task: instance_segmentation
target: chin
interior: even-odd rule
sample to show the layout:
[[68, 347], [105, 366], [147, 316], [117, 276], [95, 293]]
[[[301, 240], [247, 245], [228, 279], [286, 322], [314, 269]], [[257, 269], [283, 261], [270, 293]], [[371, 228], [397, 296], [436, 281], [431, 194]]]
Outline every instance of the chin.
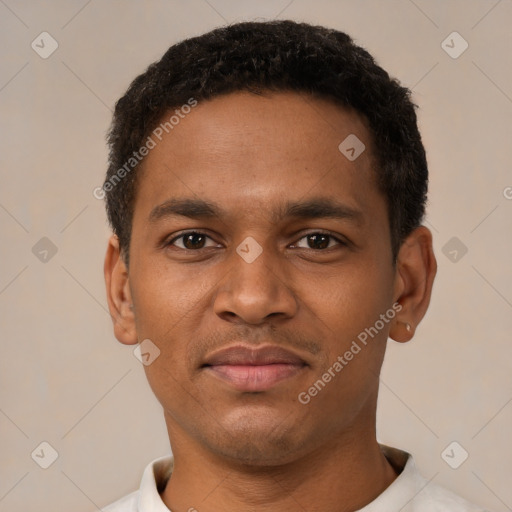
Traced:
[[237, 414], [235, 419], [231, 414], [229, 420], [225, 419], [219, 423], [224, 427], [216, 431], [213, 439], [205, 440], [209, 446], [210, 450], [215, 452], [224, 457], [241, 464], [255, 466], [277, 466], [289, 463], [297, 458], [304, 451], [305, 441], [304, 432], [298, 431], [298, 426], [304, 427], [304, 422], [294, 420], [285, 415], [260, 415], [252, 410], [251, 414], [246, 416]]
[[267, 440], [258, 439], [253, 436], [250, 440], [246, 437], [242, 440], [233, 440], [231, 437], [231, 444], [212, 447], [209, 448], [213, 450], [219, 455], [226, 459], [231, 460], [234, 464], [238, 464], [243, 466], [260, 467], [262, 468], [271, 466], [273, 467], [282, 466], [292, 462], [299, 456], [294, 450], [295, 446], [288, 443], [268, 443]]

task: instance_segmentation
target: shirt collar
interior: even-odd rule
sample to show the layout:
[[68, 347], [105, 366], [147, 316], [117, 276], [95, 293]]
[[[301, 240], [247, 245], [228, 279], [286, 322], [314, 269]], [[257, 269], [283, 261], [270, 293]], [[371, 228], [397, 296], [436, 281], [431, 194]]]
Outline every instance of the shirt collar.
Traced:
[[170, 455], [155, 460], [148, 465], [144, 471], [141, 481], [140, 491], [138, 499], [137, 512], [170, 512], [164, 503], [159, 493], [162, 492], [172, 472], [173, 464], [173, 457]]
[[398, 474], [397, 478], [373, 501], [357, 512], [378, 512], [394, 510], [404, 510], [408, 503], [412, 501], [425, 485], [424, 480], [417, 469], [412, 455], [404, 451], [384, 445], [380, 445], [383, 452], [389, 462]]

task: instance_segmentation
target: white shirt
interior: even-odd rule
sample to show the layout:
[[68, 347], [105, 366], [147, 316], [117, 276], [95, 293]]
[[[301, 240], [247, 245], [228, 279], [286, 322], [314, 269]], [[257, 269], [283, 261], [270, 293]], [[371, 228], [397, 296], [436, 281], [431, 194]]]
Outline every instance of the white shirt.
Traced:
[[[401, 450], [381, 445], [383, 452], [396, 471], [400, 473], [387, 489], [373, 501], [356, 512], [487, 512], [482, 508], [472, 504], [455, 494], [425, 479], [418, 471], [411, 455]], [[103, 512], [170, 512], [163, 502], [159, 494], [164, 488], [172, 472], [173, 456], [166, 456], [155, 460], [147, 466], [142, 477], [141, 484], [139, 489], [103, 509]]]

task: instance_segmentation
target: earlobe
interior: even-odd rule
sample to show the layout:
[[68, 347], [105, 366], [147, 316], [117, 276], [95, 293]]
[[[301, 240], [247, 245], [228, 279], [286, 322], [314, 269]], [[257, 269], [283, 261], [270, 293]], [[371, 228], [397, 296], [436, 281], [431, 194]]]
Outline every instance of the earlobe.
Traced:
[[409, 341], [413, 338], [415, 330], [409, 322], [397, 320], [392, 326], [389, 333], [389, 337], [395, 341], [403, 343]]
[[420, 226], [414, 230], [404, 242], [401, 247], [398, 255], [397, 262], [395, 285], [395, 301], [401, 305], [401, 309], [390, 329], [389, 337], [398, 342], [406, 342], [413, 338], [416, 328], [426, 314], [430, 301], [434, 279], [437, 271], [437, 263], [433, 252], [432, 235], [429, 229], [424, 226]]
[[110, 238], [105, 257], [104, 268], [104, 273], [108, 305], [114, 328], [114, 333], [118, 341], [124, 344], [135, 344], [138, 342], [135, 324], [135, 320], [129, 282], [128, 271], [121, 255], [118, 237], [113, 234]]

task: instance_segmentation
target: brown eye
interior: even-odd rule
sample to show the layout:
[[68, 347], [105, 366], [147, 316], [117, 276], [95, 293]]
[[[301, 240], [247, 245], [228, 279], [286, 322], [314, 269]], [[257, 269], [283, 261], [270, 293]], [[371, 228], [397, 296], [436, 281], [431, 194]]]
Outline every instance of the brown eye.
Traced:
[[345, 245], [342, 241], [332, 235], [325, 233], [319, 232], [311, 233], [304, 236], [299, 240], [306, 240], [307, 245], [306, 247], [298, 245], [298, 247], [309, 249], [320, 250], [330, 248], [337, 244], [330, 245], [330, 241], [334, 241], [338, 243], [338, 245]]
[[179, 248], [187, 250], [196, 250], [205, 248], [206, 240], [210, 238], [203, 233], [193, 231], [189, 232], [183, 233], [175, 238], [169, 242], [169, 245], [175, 245], [176, 241], [181, 240], [181, 245], [176, 245]]

